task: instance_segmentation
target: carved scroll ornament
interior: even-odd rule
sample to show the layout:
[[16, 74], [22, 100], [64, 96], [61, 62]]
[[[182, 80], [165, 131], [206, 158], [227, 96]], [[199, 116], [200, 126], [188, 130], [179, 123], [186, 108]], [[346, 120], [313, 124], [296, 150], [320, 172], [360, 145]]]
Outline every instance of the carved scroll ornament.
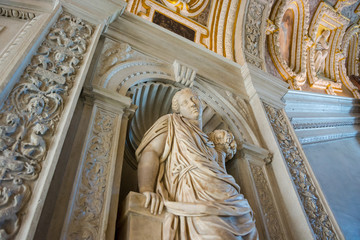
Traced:
[[92, 34], [92, 27], [80, 19], [67, 14], [62, 14], [52, 28], [27, 67], [19, 81], [14, 87], [0, 109], [0, 188], [0, 239], [8, 239], [15, 236], [21, 225], [21, 213], [30, 197], [35, 181], [39, 175], [53, 136], [55, 132], [70, 90], [71, 90], [75, 77]]
[[316, 239], [338, 239], [333, 226], [319, 196], [319, 194], [306, 166], [302, 155], [299, 150], [300, 146], [297, 146], [286, 119], [287, 118], [283, 111], [274, 108], [264, 103], [264, 106], [268, 117], [277, 139], [281, 150], [301, 201], [306, 214], [314, 233]]

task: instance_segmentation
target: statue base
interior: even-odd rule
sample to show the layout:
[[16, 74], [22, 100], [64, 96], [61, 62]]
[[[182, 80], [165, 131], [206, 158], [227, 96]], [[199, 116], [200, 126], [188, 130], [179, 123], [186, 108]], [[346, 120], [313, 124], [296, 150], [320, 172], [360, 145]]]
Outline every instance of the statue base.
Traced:
[[145, 201], [145, 197], [143, 194], [132, 192], [130, 192], [122, 204], [121, 212], [119, 216], [118, 235], [117, 239], [122, 240], [157, 240], [162, 239], [162, 225], [164, 217], [164, 212], [160, 215], [154, 215], [150, 213], [150, 210], [144, 207]]

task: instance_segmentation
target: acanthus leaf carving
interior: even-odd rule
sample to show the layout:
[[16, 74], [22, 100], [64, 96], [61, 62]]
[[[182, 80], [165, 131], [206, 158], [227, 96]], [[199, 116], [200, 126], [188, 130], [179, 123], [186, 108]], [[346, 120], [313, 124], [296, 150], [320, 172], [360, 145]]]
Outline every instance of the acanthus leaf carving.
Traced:
[[[15, 236], [21, 226], [20, 212], [25, 208], [28, 201], [31, 197], [32, 188], [41, 171], [43, 161], [45, 160], [48, 148], [61, 116], [68, 94], [71, 89], [76, 76], [77, 70], [85, 52], [92, 32], [92, 27], [81, 20], [64, 13], [59, 18], [52, 28], [27, 67], [19, 81], [14, 87], [0, 109], [0, 180], [1, 184], [0, 191], [0, 239], [9, 239]], [[68, 51], [62, 51], [64, 41], [67, 42]], [[52, 37], [58, 32], [62, 33], [56, 38]], [[83, 43], [79, 42], [80, 37]]]
[[95, 114], [93, 123], [91, 127], [91, 132], [86, 145], [87, 147], [85, 154], [85, 162], [81, 171], [81, 176], [79, 186], [76, 192], [76, 196], [73, 208], [72, 209], [70, 221], [68, 225], [69, 229], [66, 233], [66, 239], [101, 239], [99, 230], [101, 227], [101, 215], [104, 211], [103, 210], [106, 186], [108, 183], [107, 178], [110, 167], [111, 153], [111, 147], [114, 135], [114, 128], [116, 124], [116, 116], [115, 114], [102, 109], [96, 106]]
[[300, 146], [297, 145], [291, 132], [286, 119], [286, 115], [283, 110], [276, 109], [265, 103], [263, 103], [269, 120], [274, 132], [292, 178], [306, 214], [315, 235], [315, 239], [338, 239], [328, 215], [319, 196], [318, 191], [304, 162], [305, 161], [299, 150]]

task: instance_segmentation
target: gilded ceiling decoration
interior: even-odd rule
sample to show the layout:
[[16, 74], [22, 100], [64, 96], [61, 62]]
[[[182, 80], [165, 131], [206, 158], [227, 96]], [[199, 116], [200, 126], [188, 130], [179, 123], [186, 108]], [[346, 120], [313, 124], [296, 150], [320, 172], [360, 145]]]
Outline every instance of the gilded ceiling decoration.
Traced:
[[[290, 84], [290, 88], [298, 90], [319, 91], [332, 95], [343, 94], [352, 94], [348, 97], [360, 98], [359, 90], [351, 81], [349, 76], [359, 76], [358, 62], [359, 56], [358, 30], [360, 22], [358, 22], [359, 16], [357, 17], [359, 2], [354, 0], [348, 1], [342, 1], [340, 0], [333, 4], [324, 2], [314, 3], [307, 0], [298, 0], [294, 1], [286, 0], [275, 2], [270, 15], [266, 32], [268, 35], [268, 49], [274, 65], [284, 80]], [[310, 17], [309, 4], [317, 4], [316, 11]]]
[[[360, 98], [360, 94], [357, 86], [350, 80], [350, 76], [359, 76], [359, 43], [358, 39], [359, 15], [359, 0], [344, 1], [340, 0], [327, 1], [293, 0], [266, 1], [262, 0], [249, 1], [231, 0], [217, 1], [213, 0], [128, 0], [128, 11], [201, 45], [225, 57], [241, 64], [245, 61], [262, 69], [275, 69], [285, 81], [289, 83], [291, 89], [319, 92], [336, 95]], [[266, 60], [267, 55], [266, 51], [269, 51], [270, 60]]]

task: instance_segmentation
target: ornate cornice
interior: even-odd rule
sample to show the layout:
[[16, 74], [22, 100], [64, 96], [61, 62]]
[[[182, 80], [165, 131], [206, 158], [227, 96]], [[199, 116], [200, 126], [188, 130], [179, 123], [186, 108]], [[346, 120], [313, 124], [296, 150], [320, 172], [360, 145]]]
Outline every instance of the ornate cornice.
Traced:
[[299, 196], [308, 219], [314, 233], [316, 239], [339, 239], [334, 230], [334, 227], [319, 195], [317, 188], [305, 162], [306, 161], [299, 150], [302, 146], [298, 146], [290, 129], [291, 127], [288, 123], [284, 110], [278, 110], [264, 103], [264, 106], [268, 117], [278, 142], [281, 151]]

